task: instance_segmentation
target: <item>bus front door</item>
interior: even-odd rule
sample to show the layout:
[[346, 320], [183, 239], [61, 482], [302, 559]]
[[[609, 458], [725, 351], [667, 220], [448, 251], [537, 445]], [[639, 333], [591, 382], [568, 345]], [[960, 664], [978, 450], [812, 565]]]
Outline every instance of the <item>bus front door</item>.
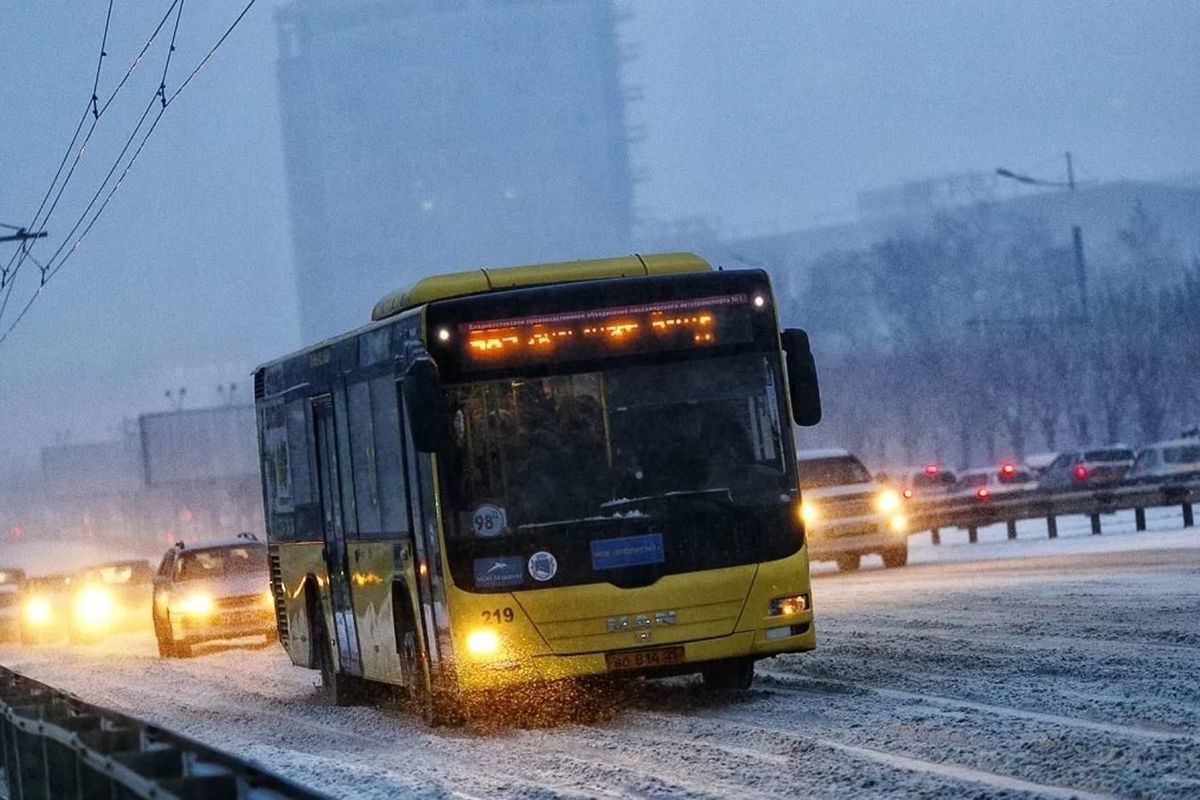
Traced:
[[362, 675], [362, 665], [348, 577], [349, 571], [343, 512], [343, 499], [339, 468], [332, 398], [328, 395], [312, 400], [317, 471], [320, 487], [326, 562], [329, 579], [329, 595], [341, 673]]

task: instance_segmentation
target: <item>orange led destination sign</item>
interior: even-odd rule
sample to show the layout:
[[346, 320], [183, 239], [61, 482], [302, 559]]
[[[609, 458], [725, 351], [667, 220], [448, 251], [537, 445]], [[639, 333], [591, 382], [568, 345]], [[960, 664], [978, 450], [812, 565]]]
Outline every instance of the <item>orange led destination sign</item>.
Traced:
[[624, 306], [564, 312], [532, 316], [462, 323], [458, 327], [461, 347], [468, 361], [475, 364], [524, 363], [540, 360], [599, 356], [745, 342], [753, 339], [749, 298], [743, 293]]

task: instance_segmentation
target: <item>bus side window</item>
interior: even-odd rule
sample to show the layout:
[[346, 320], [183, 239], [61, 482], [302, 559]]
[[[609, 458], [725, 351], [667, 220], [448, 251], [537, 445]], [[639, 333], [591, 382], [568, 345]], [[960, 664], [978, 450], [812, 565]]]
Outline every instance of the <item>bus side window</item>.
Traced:
[[358, 518], [359, 536], [376, 537], [383, 533], [380, 510], [381, 502], [377, 466], [378, 459], [374, 439], [372, 404], [369, 384], [365, 381], [349, 385], [347, 389], [349, 416], [349, 428], [354, 488]]
[[389, 376], [381, 376], [370, 381], [370, 392], [373, 422], [375, 460], [382, 529], [385, 535], [398, 536], [409, 532], [405, 476], [401, 460], [401, 424], [395, 379]]

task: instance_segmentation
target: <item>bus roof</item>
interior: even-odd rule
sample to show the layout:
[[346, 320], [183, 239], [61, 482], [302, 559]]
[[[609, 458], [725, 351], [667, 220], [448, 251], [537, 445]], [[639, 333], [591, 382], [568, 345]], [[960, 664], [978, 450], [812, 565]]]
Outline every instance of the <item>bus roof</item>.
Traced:
[[612, 258], [470, 270], [427, 277], [404, 289], [387, 295], [374, 306], [371, 319], [376, 322], [389, 318], [405, 310], [434, 301], [504, 289], [610, 278], [702, 272], [711, 271], [710, 265], [694, 253], [679, 252], [649, 255], [635, 255]]

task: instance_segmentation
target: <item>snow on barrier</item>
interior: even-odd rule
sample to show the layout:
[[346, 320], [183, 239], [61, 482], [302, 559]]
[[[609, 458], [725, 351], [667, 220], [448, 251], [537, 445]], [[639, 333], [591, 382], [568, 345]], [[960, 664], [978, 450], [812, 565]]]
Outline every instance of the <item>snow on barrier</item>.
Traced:
[[1179, 483], [1159, 483], [1057, 493], [1030, 492], [1006, 496], [992, 496], [983, 502], [973, 497], [934, 498], [914, 504], [909, 514], [910, 532], [931, 531], [931, 544], [940, 545], [940, 529], [952, 527], [967, 529], [970, 543], [978, 542], [978, 527], [998, 523], [1006, 523], [1008, 539], [1017, 539], [1017, 521], [1029, 519], [1046, 519], [1048, 538], [1057, 538], [1057, 518], [1069, 515], [1089, 516], [1093, 535], [1102, 534], [1102, 514], [1133, 509], [1135, 516], [1135, 527], [1138, 532], [1146, 530], [1145, 509], [1176, 506], [1181, 508], [1183, 527], [1192, 527], [1194, 523], [1193, 504], [1200, 502], [1200, 480]]
[[70, 798], [153, 798], [160, 800], [202, 798], [216, 800], [271, 800], [320, 798], [324, 796], [265, 771], [251, 763], [163, 729], [90, 704], [0, 666], [0, 743], [9, 800], [55, 800]]

